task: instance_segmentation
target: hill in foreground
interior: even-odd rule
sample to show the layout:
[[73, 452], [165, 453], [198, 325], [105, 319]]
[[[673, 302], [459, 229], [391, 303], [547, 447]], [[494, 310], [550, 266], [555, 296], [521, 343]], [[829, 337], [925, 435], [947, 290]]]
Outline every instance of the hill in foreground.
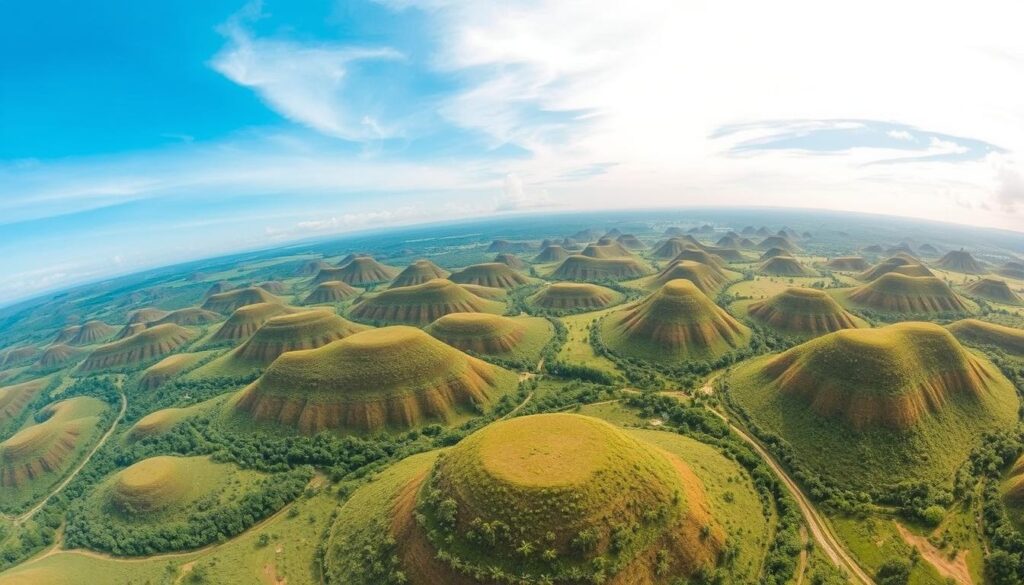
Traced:
[[475, 285], [493, 288], [510, 289], [530, 283], [528, 278], [505, 264], [496, 262], [489, 262], [470, 266], [450, 275], [449, 280], [454, 283]]
[[145, 370], [139, 381], [139, 387], [144, 390], [153, 390], [183, 373], [203, 359], [208, 354], [202, 352], [198, 353], [185, 353], [170, 355], [149, 367]]
[[459, 285], [444, 279], [435, 279], [422, 284], [389, 289], [359, 302], [350, 312], [351, 317], [365, 322], [393, 324], [425, 325], [447, 314], [460, 312], [501, 314], [505, 309], [505, 304], [480, 297]]
[[970, 345], [986, 347], [997, 347], [1008, 354], [1019, 357], [1024, 357], [1024, 329], [1015, 328], [974, 319], [962, 319], [947, 326], [954, 336], [964, 343]]
[[49, 378], [41, 377], [17, 384], [0, 387], [0, 436], [6, 436], [11, 426], [18, 426], [25, 410], [28, 406], [49, 384]]
[[573, 255], [566, 258], [551, 275], [554, 279], [593, 282], [620, 280], [641, 277], [649, 271], [640, 261], [634, 258], [611, 258], [601, 259], [578, 255]]
[[[352, 499], [370, 513], [341, 517], [328, 538], [325, 559], [327, 582], [367, 585], [375, 582], [358, 551], [376, 549], [370, 542], [393, 539], [393, 569], [406, 575], [410, 584], [491, 585], [497, 581], [488, 576], [499, 573], [518, 582], [635, 584], [666, 585], [710, 571], [719, 563], [727, 535], [713, 510], [702, 478], [680, 457], [599, 420], [573, 414], [547, 414], [515, 418], [491, 424], [462, 441], [442, 456], [425, 455], [402, 466], [402, 474], [389, 476], [388, 490], [362, 489]], [[523, 543], [528, 543], [531, 553], [524, 558]]]
[[980, 278], [964, 287], [964, 290], [970, 295], [994, 302], [1012, 305], [1019, 305], [1024, 304], [1024, 300], [1016, 293], [1012, 291], [1005, 281], [993, 278]]
[[747, 310], [750, 317], [784, 333], [802, 336], [817, 336], [843, 329], [850, 329], [864, 326], [862, 322], [847, 311], [834, 299], [823, 291], [816, 289], [791, 287], [766, 300], [751, 304]]
[[1012, 384], [990, 363], [969, 352], [945, 329], [932, 323], [909, 322], [876, 329], [848, 329], [822, 336], [779, 354], [756, 359], [738, 366], [728, 381], [731, 396], [756, 425], [785, 439], [793, 448], [797, 457], [819, 472], [854, 489], [876, 488], [911, 479], [945, 485], [985, 432], [1015, 425], [1018, 400]]
[[751, 336], [750, 330], [709, 299], [689, 280], [677, 279], [667, 283], [660, 289], [641, 301], [612, 313], [600, 324], [604, 343], [617, 354], [655, 361], [674, 361], [686, 359], [710, 359], [748, 344]]
[[847, 293], [849, 301], [858, 306], [885, 312], [913, 314], [932, 314], [948, 312], [968, 312], [970, 308], [961, 297], [954, 292], [944, 281], [932, 276], [911, 277], [898, 273], [888, 273]]
[[429, 325], [425, 330], [434, 337], [460, 350], [482, 355], [508, 359], [518, 357], [535, 362], [540, 359], [540, 352], [553, 334], [553, 326], [546, 318], [525, 316], [509, 317], [483, 313], [452, 313], [440, 318]]
[[176, 351], [181, 348], [193, 338], [193, 332], [174, 324], [163, 324], [144, 330], [130, 337], [101, 346], [92, 351], [79, 367], [79, 371], [84, 373], [113, 368], [133, 367]]
[[528, 299], [529, 304], [543, 309], [555, 311], [570, 311], [595, 310], [607, 307], [621, 301], [624, 295], [608, 288], [588, 283], [560, 282], [551, 284], [542, 288]]
[[48, 371], [71, 364], [82, 358], [87, 353], [87, 349], [72, 346], [64, 344], [55, 344], [47, 347], [42, 353], [39, 359], [33, 368], [40, 371]]
[[314, 434], [323, 430], [360, 433], [406, 429], [430, 422], [449, 422], [484, 411], [499, 397], [515, 389], [517, 382], [515, 374], [467, 355], [414, 327], [395, 326], [361, 332], [317, 349], [285, 353], [273, 362], [262, 376], [235, 396], [227, 407], [241, 419], [305, 434]]

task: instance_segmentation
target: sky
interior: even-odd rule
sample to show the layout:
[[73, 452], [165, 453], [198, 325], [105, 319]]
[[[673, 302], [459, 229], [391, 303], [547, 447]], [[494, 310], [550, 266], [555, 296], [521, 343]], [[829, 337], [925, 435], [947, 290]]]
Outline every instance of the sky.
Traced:
[[129, 0], [7, 2], [0, 24], [0, 274], [0, 304], [95, 278], [201, 257], [368, 228], [513, 213], [649, 207], [776, 206], [872, 212], [1024, 231], [1024, 5], [1015, 1], [939, 2], [691, 1], [667, 0], [459, 1], [455, 0], [138, 2]]

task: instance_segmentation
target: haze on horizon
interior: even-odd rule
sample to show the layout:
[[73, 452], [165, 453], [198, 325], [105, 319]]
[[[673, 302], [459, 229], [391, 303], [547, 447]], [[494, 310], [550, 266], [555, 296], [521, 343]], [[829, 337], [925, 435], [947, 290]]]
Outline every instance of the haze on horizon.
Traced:
[[513, 213], [674, 206], [780, 206], [878, 213], [1024, 231], [1024, 38], [1019, 33], [1024, 7], [1008, 0], [963, 4], [859, 2], [840, 7], [833, 3], [681, 2], [532, 1], [495, 3], [448, 0], [265, 2], [142, 3], [113, 0], [96, 3], [62, 1], [8, 5], [0, 25], [0, 264], [0, 304], [50, 288], [160, 264], [358, 229]]

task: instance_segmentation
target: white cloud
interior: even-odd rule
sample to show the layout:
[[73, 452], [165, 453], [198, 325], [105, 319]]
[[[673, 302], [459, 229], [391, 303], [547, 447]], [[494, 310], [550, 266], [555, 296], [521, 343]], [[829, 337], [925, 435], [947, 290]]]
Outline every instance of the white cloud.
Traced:
[[994, 200], [997, 206], [1006, 212], [1015, 214], [1024, 209], [1024, 170], [1012, 161], [1007, 160], [996, 163], [996, 185], [994, 195]]
[[310, 45], [280, 40], [254, 38], [245, 27], [245, 21], [258, 16], [258, 4], [252, 4], [220, 28], [230, 42], [211, 60], [211, 66], [230, 80], [257, 92], [265, 103], [288, 119], [328, 135], [354, 141], [373, 140], [389, 136], [392, 132], [385, 122], [377, 120], [369, 107], [364, 110], [352, 103], [346, 83], [351, 67], [361, 61], [402, 59], [402, 55], [391, 48], [354, 47], [328, 44]]
[[890, 137], [899, 140], [910, 141], [914, 140], [913, 136], [909, 132], [905, 130], [892, 130], [885, 133]]

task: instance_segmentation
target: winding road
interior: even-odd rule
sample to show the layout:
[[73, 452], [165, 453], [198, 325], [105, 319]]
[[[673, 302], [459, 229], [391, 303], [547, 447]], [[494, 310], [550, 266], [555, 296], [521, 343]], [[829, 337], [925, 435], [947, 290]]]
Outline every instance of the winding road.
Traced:
[[760, 443], [740, 428], [730, 422], [728, 418], [719, 411], [710, 408], [708, 409], [725, 421], [729, 428], [750, 445], [761, 458], [765, 461], [794, 497], [801, 511], [814, 539], [829, 558], [838, 566], [844, 569], [854, 582], [864, 585], [875, 585], [874, 581], [859, 565], [846, 550], [810, 501], [795, 482]]

